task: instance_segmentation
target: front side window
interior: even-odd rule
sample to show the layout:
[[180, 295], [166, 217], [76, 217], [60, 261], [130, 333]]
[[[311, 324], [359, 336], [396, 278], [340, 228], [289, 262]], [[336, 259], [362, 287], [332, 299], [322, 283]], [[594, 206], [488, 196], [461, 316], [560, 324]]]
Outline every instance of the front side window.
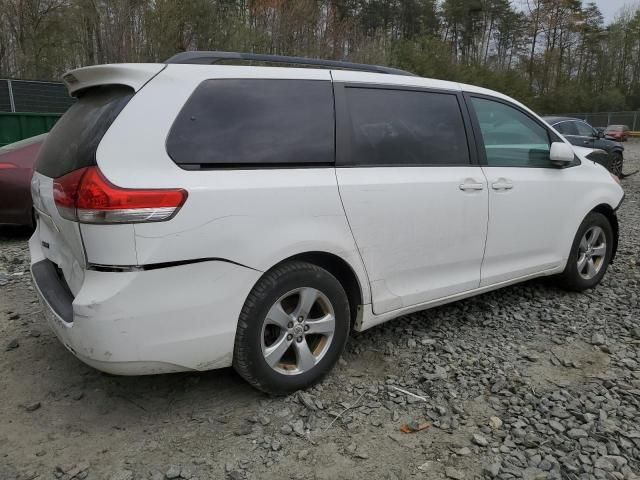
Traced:
[[515, 108], [500, 102], [486, 99], [473, 97], [472, 101], [480, 126], [485, 148], [487, 165], [492, 166], [523, 167], [552, 167], [549, 157], [550, 151], [550, 142], [547, 130], [527, 115]]
[[315, 166], [330, 165], [334, 163], [334, 117], [332, 85], [330, 81], [310, 80], [232, 79], [206, 80], [196, 89], [178, 115], [167, 138], [167, 151], [174, 162], [184, 168], [233, 168], [271, 166]]
[[349, 87], [345, 90], [351, 125], [351, 154], [349, 160], [350, 165], [361, 166], [420, 166], [443, 165], [470, 165], [469, 150], [461, 111], [456, 94], [372, 88]]
[[594, 133], [593, 128], [586, 124], [582, 122], [572, 122], [574, 123], [577, 130], [579, 136], [592, 137], [594, 136]]

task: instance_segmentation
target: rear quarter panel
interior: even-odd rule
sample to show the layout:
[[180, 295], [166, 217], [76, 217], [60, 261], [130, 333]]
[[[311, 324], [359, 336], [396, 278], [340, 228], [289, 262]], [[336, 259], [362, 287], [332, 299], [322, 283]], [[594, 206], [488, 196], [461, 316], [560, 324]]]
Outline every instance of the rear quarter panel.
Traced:
[[257, 77], [255, 68], [245, 67], [186, 65], [170, 65], [135, 95], [103, 138], [97, 152], [98, 165], [107, 178], [118, 186], [132, 188], [185, 188], [189, 194], [186, 203], [175, 217], [167, 222], [134, 225], [134, 239], [138, 265], [207, 258], [223, 258], [263, 272], [292, 255], [312, 251], [321, 251], [337, 255], [348, 263], [359, 278], [365, 303], [369, 302], [368, 282], [340, 200], [334, 168], [299, 168], [190, 171], [179, 168], [168, 155], [165, 146], [168, 133], [177, 114], [196, 87], [204, 80], [219, 78], [273, 78], [331, 80], [330, 71], [303, 69], [261, 68]]

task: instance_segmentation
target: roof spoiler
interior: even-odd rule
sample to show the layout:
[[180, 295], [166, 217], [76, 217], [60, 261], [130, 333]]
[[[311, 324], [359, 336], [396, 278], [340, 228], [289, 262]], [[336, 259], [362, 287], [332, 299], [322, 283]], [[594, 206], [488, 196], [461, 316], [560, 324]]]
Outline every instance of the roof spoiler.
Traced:
[[111, 84], [126, 85], [132, 88], [137, 92], [140, 89], [149, 81], [164, 69], [167, 65], [158, 64], [132, 63], [128, 64], [111, 64], [91, 66], [77, 69], [65, 73], [62, 78], [68, 90], [70, 95], [74, 96], [80, 91], [94, 86]]

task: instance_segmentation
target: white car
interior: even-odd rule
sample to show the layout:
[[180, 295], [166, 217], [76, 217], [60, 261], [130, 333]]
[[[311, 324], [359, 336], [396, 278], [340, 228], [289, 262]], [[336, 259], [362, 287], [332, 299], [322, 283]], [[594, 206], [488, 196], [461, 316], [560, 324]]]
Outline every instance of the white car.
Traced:
[[[132, 375], [232, 367], [254, 386], [271, 393], [291, 392], [316, 382], [336, 364], [351, 330], [362, 331], [399, 316], [540, 276], [557, 275], [563, 286], [580, 291], [597, 286], [616, 253], [618, 226], [615, 213], [624, 196], [619, 183], [603, 167], [574, 152], [571, 145], [527, 107], [501, 94], [477, 87], [419, 77], [383, 67], [296, 58], [210, 52], [182, 53], [163, 64], [123, 64], [86, 67], [67, 73], [64, 80], [77, 101], [52, 130], [41, 150], [31, 187], [39, 224], [30, 242], [32, 277], [50, 324], [62, 343], [83, 362], [108, 373]], [[223, 58], [306, 64], [306, 68], [210, 65]]]

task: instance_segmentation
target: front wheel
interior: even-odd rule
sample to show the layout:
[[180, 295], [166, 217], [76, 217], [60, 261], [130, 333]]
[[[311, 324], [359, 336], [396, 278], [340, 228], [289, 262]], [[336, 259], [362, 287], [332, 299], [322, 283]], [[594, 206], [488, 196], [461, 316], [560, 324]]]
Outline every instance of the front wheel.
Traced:
[[623, 163], [624, 163], [622, 154], [618, 152], [612, 153], [610, 172], [620, 178], [622, 178], [623, 172]]
[[567, 264], [564, 271], [559, 277], [560, 283], [566, 288], [571, 290], [580, 291], [592, 288], [599, 284], [605, 274], [611, 259], [614, 240], [613, 230], [607, 218], [599, 212], [591, 212], [583, 221], [579, 228], [574, 240]]
[[283, 394], [304, 388], [318, 382], [334, 366], [343, 350], [348, 337], [350, 325], [350, 311], [347, 296], [340, 282], [325, 269], [309, 263], [296, 261], [283, 264], [273, 268], [260, 279], [247, 298], [240, 315], [235, 340], [233, 365], [237, 372], [256, 388], [271, 394]]

